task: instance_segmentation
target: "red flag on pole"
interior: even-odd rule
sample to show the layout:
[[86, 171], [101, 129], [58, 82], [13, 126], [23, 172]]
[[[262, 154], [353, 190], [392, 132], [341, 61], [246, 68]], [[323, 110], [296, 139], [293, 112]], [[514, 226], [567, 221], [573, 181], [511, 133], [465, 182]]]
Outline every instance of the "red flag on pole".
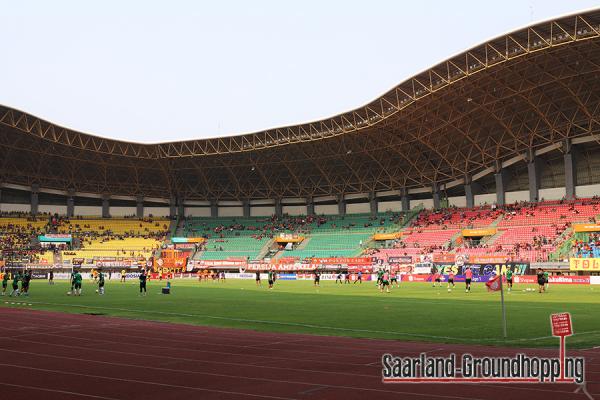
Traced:
[[502, 275], [498, 275], [493, 278], [489, 280], [486, 284], [488, 291], [500, 291], [501, 289], [501, 284], [500, 280]]

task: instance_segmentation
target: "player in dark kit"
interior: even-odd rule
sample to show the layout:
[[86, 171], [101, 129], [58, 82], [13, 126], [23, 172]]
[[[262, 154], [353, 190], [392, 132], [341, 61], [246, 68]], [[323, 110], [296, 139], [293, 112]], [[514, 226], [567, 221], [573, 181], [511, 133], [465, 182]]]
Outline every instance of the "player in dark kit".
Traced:
[[98, 288], [99, 286], [98, 293], [99, 295], [103, 295], [104, 294], [105, 280], [104, 274], [100, 269], [98, 272]]
[[274, 272], [273, 270], [269, 270], [268, 275], [268, 288], [271, 289], [273, 288], [274, 280]]
[[81, 296], [82, 288], [82, 277], [78, 270], [74, 273], [73, 280], [73, 286], [74, 290], [73, 294], [79, 296]]
[[256, 284], [257, 286], [261, 286], [261, 282], [260, 271], [256, 271], [256, 278], [255, 276]]
[[508, 290], [509, 292], [512, 290], [513, 284], [513, 274], [512, 270], [508, 269], [507, 269], [506, 273], [506, 277]]
[[146, 296], [147, 291], [146, 288], [147, 275], [145, 270], [142, 270], [142, 271], [139, 277], [139, 282], [140, 296]]
[[30, 283], [31, 279], [31, 271], [27, 270], [24, 273], [21, 283], [21, 293], [25, 296], [29, 296], [28, 290], [29, 290]]
[[15, 296], [19, 296], [19, 282], [21, 279], [20, 275], [18, 271], [15, 271], [13, 274], [12, 290], [9, 296], [13, 297], [13, 293]]
[[539, 287], [539, 293], [541, 293], [545, 291], [545, 283], [546, 283], [545, 279], [544, 272], [543, 268], [540, 268], [537, 272], [537, 279]]
[[1, 295], [4, 296], [5, 296], [6, 290], [8, 285], [9, 275], [8, 271], [5, 271], [3, 275], [2, 284], [2, 291]]
[[320, 286], [320, 272], [317, 270], [315, 270], [314, 275], [314, 286]]
[[359, 284], [362, 284], [362, 271], [359, 271], [357, 275], [357, 279], [354, 282], [355, 285], [358, 281]]

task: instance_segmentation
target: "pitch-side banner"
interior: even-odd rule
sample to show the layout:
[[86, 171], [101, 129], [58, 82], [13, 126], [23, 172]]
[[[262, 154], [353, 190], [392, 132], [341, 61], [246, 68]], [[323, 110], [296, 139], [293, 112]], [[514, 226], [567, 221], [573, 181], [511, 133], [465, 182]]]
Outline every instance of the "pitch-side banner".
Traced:
[[571, 258], [569, 262], [570, 262], [570, 270], [577, 271], [600, 271], [600, 258]]
[[496, 263], [478, 264], [470, 263], [459, 266], [455, 264], [435, 263], [434, 264], [438, 272], [442, 274], [447, 274], [451, 271], [456, 275], [463, 274], [470, 267], [474, 277], [477, 276], [486, 276], [503, 274], [509, 269], [516, 275], [525, 275], [529, 273], [530, 268], [529, 263], [516, 263], [512, 262], [510, 263]]

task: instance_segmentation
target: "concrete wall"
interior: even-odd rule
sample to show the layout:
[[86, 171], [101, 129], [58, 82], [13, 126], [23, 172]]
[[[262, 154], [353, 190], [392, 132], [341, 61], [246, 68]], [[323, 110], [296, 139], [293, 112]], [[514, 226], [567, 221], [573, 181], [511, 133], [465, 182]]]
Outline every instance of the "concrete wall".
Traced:
[[489, 193], [487, 194], [479, 194], [474, 196], [474, 205], [477, 206], [483, 205], [487, 203], [489, 205], [496, 203], [496, 194], [494, 193]]
[[370, 213], [370, 204], [368, 203], [355, 203], [351, 204], [346, 204], [346, 214], [351, 214]]
[[[219, 207], [218, 210], [218, 216], [221, 217], [242, 217], [243, 215], [243, 207], [239, 206], [241, 207]], [[209, 215], [210, 217], [210, 213], [209, 211]]]
[[3, 203], [1, 204], [0, 205], [0, 210], [4, 212], [24, 212], [28, 213], [32, 210], [30, 204], [15, 204]]
[[339, 210], [338, 211], [338, 206], [337, 204], [329, 205], [319, 205], [315, 204], [315, 214], [320, 215], [320, 214], [329, 215], [337, 215]]
[[461, 196], [457, 197], [448, 197], [448, 202], [449, 206], [458, 207], [465, 207], [467, 206], [466, 201], [466, 197], [464, 196]]
[[271, 216], [275, 214], [275, 207], [273, 206], [252, 206], [250, 209], [250, 216], [253, 217]]
[[67, 213], [67, 206], [65, 205], [39, 205], [37, 210], [41, 213], [49, 213], [53, 214], [66, 215]]
[[112, 205], [109, 209], [110, 215], [114, 217], [131, 216], [135, 216], [136, 214], [136, 207], [112, 207]]
[[79, 206], [75, 205], [74, 210], [74, 215], [79, 216], [101, 216], [102, 214], [102, 207], [100, 206]]
[[382, 202], [381, 200], [378, 204], [378, 212], [382, 212], [391, 211], [396, 212], [401, 211], [401, 201], [390, 201]]
[[[210, 207], [186, 207], [185, 206], [184, 211], [185, 216], [204, 217], [210, 217], [210, 211], [211, 213]], [[169, 208], [167, 208], [167, 214], [165, 215], [169, 215]]]
[[307, 213], [307, 207], [304, 205], [283, 205], [282, 207], [282, 211], [284, 214], [295, 215], [306, 215]]

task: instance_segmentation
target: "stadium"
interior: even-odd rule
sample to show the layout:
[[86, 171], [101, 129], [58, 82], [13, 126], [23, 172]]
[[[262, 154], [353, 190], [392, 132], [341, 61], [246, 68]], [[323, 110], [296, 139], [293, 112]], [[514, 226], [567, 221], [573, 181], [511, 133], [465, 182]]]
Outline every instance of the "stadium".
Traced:
[[[53, 398], [286, 398], [494, 398], [509, 394], [515, 398], [593, 398], [600, 395], [598, 358], [600, 340], [600, 186], [600, 9], [534, 24], [480, 44], [413, 76], [364, 106], [326, 119], [236, 136], [150, 144], [120, 141], [71, 130], [8, 106], [0, 106], [0, 219], [4, 288], [1, 306], [4, 332], [1, 390], [12, 398], [46, 396]], [[381, 362], [383, 352], [445, 354], [449, 352], [497, 355], [529, 350], [542, 355], [554, 354], [559, 340], [550, 333], [549, 314], [571, 313], [575, 333], [567, 339], [571, 354], [587, 357], [586, 386], [516, 384], [494, 393], [492, 384], [455, 384], [450, 391], [439, 385], [381, 384]], [[74, 273], [80, 274], [81, 297], [71, 282]], [[35, 384], [22, 386], [19, 376], [26, 373]], [[97, 388], [114, 385], [124, 397]], [[78, 356], [71, 354], [72, 343], [82, 344]], [[499, 292], [488, 283], [499, 280]]]

